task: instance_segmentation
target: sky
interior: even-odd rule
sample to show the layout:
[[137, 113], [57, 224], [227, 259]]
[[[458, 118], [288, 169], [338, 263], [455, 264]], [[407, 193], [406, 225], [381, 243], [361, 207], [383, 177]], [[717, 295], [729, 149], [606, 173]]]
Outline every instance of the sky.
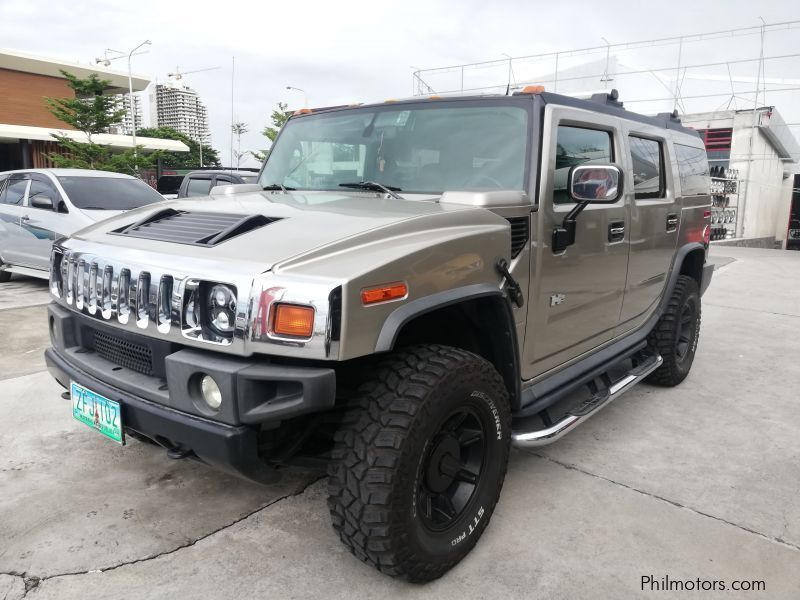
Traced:
[[[659, 2], [607, 0], [603, 2], [480, 1], [420, 0], [274, 2], [185, 0], [158, 1], [81, 0], [61, 3], [50, 0], [0, 0], [0, 48], [89, 64], [107, 48], [128, 51], [146, 39], [153, 41], [147, 53], [133, 57], [133, 72], [161, 81], [178, 65], [183, 72], [213, 67], [218, 69], [186, 75], [182, 82], [196, 89], [209, 109], [212, 144], [229, 164], [231, 121], [245, 122], [250, 130], [241, 139], [242, 150], [261, 150], [268, 145], [261, 133], [278, 101], [297, 109], [307, 100], [314, 107], [412, 96], [414, 68], [429, 68], [595, 46], [604, 44], [636, 41], [758, 25], [800, 19], [800, 7], [795, 0], [777, 0], [764, 5], [751, 1], [706, 2], [702, 0]], [[683, 65], [759, 55], [758, 35], [698, 43], [683, 50]], [[663, 67], [677, 62], [678, 46], [668, 45], [616, 54], [614, 63], [619, 70]], [[674, 74], [662, 72], [645, 82], [622, 78], [614, 83], [623, 97], [662, 97], [674, 84]], [[710, 67], [685, 80], [685, 93], [730, 88], [726, 67]], [[769, 57], [800, 52], [800, 25], [769, 36], [764, 52]], [[787, 122], [800, 122], [800, 91], [767, 94], [767, 102], [777, 105]], [[800, 79], [800, 61], [796, 58], [766, 63], [766, 76], [786, 81]], [[514, 80], [550, 74], [550, 66], [514, 62]], [[747, 87], [746, 77], [755, 77], [757, 62], [734, 65], [735, 85]], [[483, 82], [507, 78], [507, 69], [502, 67], [482, 71]], [[708, 110], [709, 102], [686, 102], [687, 111]], [[656, 112], [663, 107], [653, 103], [634, 106], [640, 112]], [[434, 84], [446, 87], [453, 82], [431, 73]], [[585, 61], [604, 61], [602, 53], [586, 57]], [[112, 64], [114, 69], [125, 70], [124, 59]], [[713, 104], [725, 105], [725, 97], [714, 99]], [[287, 85], [304, 89], [305, 93], [286, 89]], [[246, 166], [258, 166], [252, 158]]]

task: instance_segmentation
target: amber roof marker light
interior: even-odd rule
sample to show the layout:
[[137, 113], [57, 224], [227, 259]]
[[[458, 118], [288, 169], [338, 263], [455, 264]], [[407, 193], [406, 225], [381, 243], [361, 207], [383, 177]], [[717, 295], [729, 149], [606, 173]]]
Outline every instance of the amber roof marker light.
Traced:
[[393, 283], [385, 284], [368, 288], [364, 288], [361, 292], [362, 303], [366, 306], [405, 298], [408, 294], [408, 286], [403, 282], [395, 282]]

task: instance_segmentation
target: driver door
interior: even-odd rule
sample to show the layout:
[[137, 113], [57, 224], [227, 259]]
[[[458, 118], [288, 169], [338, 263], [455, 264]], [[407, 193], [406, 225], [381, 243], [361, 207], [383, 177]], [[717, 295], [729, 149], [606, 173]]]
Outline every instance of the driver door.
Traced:
[[[61, 203], [61, 196], [46, 176], [34, 173], [30, 175], [31, 182], [20, 219], [21, 236], [18, 260], [20, 264], [36, 269], [47, 270], [49, 266], [49, 262], [52, 244], [56, 238], [67, 233], [61, 230], [70, 215], [57, 212], [58, 208]], [[51, 199], [52, 208], [41, 208], [34, 205], [35, 199]]]
[[529, 314], [523, 360], [523, 378], [530, 379], [562, 365], [611, 340], [619, 323], [626, 282], [628, 259], [628, 237], [625, 229], [628, 195], [626, 187], [616, 203], [590, 204], [577, 216], [575, 242], [562, 251], [553, 251], [552, 232], [575, 205], [567, 193], [567, 178], [571, 166], [616, 163], [621, 167], [625, 156], [621, 122], [615, 117], [562, 106], [548, 105], [545, 109], [541, 165], [542, 170], [537, 218], [537, 260], [532, 262]]

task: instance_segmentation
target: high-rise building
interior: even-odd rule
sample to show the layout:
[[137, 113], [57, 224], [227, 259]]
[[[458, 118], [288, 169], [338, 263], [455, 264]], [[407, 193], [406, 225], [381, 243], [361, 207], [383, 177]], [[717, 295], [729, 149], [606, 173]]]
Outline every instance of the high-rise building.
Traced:
[[[114, 96], [116, 103], [114, 110], [124, 110], [125, 112], [122, 121], [111, 126], [110, 133], [115, 133], [125, 135], [132, 135], [133, 121], [130, 108], [129, 94], [119, 94]], [[136, 127], [137, 131], [143, 127], [142, 99], [140, 95], [134, 93], [133, 98], [133, 106], [134, 110]]]
[[159, 83], [152, 86], [150, 94], [150, 117], [152, 126], [168, 126], [185, 134], [193, 140], [198, 141], [205, 145], [211, 144], [207, 109], [195, 91], [187, 86], [169, 82], [163, 84]]

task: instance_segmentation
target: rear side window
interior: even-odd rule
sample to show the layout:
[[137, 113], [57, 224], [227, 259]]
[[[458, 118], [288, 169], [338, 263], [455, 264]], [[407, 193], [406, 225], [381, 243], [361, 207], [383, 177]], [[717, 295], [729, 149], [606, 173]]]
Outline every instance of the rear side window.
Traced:
[[634, 191], [635, 199], [648, 199], [664, 197], [665, 187], [663, 169], [663, 146], [661, 142], [634, 136], [629, 136], [629, 142], [632, 160]]
[[13, 178], [8, 181], [0, 199], [0, 203], [4, 204], [20, 206], [22, 205], [28, 183], [28, 179], [15, 179]]
[[212, 180], [209, 178], [190, 178], [187, 187], [187, 197], [208, 196], [211, 188], [211, 184]]
[[688, 196], [708, 194], [710, 189], [708, 161], [705, 149], [687, 146], [680, 144], [675, 144], [676, 157], [683, 196]]
[[607, 164], [613, 162], [612, 141], [610, 132], [570, 126], [558, 126], [553, 200], [554, 204], [564, 204], [572, 202], [567, 191], [569, 170], [572, 166], [597, 163]]

